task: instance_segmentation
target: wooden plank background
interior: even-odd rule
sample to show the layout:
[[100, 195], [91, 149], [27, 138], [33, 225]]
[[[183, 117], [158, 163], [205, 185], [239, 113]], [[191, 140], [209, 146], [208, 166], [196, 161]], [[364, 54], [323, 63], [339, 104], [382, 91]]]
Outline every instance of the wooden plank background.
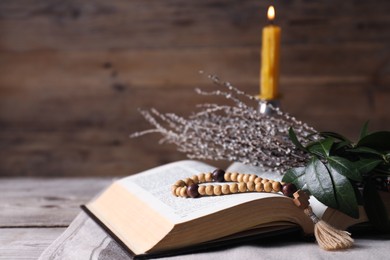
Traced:
[[[193, 94], [194, 87], [210, 88], [210, 82], [197, 74], [200, 69], [215, 74], [251, 94], [258, 94], [259, 50], [261, 39], [261, 29], [266, 23], [265, 15], [267, 6], [274, 1], [249, 0], [245, 1], [200, 0], [196, 1], [166, 0], [162, 1], [120, 0], [29, 0], [15, 1], [7, 0], [0, 3], [0, 176], [93, 176], [128, 175], [160, 164], [186, 158], [172, 147], [157, 145], [159, 135], [133, 139], [127, 138], [130, 133], [148, 128], [147, 124], [139, 114], [137, 108], [155, 107], [164, 112], [176, 112], [186, 116], [206, 98]], [[276, 2], [277, 22], [282, 28], [281, 85], [283, 109], [321, 130], [339, 131], [352, 138], [356, 137], [360, 127], [366, 120], [370, 120], [372, 130], [390, 129], [390, 115], [388, 106], [390, 99], [390, 2], [386, 0], [364, 1], [315, 1], [290, 0]], [[221, 161], [216, 165], [227, 165]]]

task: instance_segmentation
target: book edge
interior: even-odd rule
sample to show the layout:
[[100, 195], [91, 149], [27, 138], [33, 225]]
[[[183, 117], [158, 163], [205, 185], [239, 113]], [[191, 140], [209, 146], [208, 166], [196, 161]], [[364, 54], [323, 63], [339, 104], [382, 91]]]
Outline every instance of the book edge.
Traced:
[[136, 254], [122, 242], [120, 238], [114, 234], [111, 230], [90, 211], [86, 205], [81, 205], [80, 208], [99, 226], [115, 241], [117, 242], [132, 259], [150, 259], [154, 258], [172, 256], [183, 255], [191, 253], [195, 253], [204, 252], [215, 250], [219, 248], [225, 248], [229, 246], [236, 245], [241, 245], [250, 242], [258, 240], [263, 240], [271, 237], [275, 237], [285, 235], [291, 235], [295, 234], [302, 237], [302, 228], [298, 226], [293, 227], [280, 230], [267, 232], [265, 233], [250, 235], [249, 236], [236, 238], [224, 240], [216, 240], [176, 249], [149, 253], [140, 254]]

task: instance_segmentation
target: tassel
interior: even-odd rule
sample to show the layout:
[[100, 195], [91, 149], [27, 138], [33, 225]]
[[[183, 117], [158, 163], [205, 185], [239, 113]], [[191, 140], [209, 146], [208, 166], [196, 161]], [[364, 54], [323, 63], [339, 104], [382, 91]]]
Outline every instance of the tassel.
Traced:
[[294, 203], [299, 207], [303, 209], [305, 214], [313, 220], [314, 226], [314, 232], [316, 240], [320, 247], [325, 250], [340, 250], [349, 248], [353, 246], [354, 240], [350, 237], [350, 233], [346, 231], [339, 230], [330, 225], [324, 221], [320, 219], [313, 213], [312, 209], [309, 205], [309, 197], [303, 190], [299, 190], [293, 194], [294, 198]]

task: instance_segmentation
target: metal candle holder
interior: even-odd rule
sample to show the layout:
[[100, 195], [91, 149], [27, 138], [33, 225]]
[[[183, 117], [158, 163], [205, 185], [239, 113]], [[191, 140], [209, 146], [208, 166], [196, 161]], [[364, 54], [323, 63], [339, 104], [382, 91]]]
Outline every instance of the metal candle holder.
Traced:
[[259, 107], [259, 112], [263, 114], [270, 115], [274, 114], [275, 112], [276, 111], [271, 108], [272, 107], [276, 108], [280, 107], [280, 101], [279, 99], [276, 99], [272, 100], [262, 100]]

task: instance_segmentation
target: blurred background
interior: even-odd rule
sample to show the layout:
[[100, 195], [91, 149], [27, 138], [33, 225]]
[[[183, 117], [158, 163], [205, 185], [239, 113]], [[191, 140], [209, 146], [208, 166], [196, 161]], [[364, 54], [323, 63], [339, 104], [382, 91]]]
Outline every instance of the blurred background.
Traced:
[[[186, 158], [184, 154], [176, 152], [174, 146], [157, 144], [160, 136], [152, 135], [130, 140], [128, 134], [150, 128], [136, 109], [154, 107], [163, 112], [174, 112], [187, 117], [197, 104], [204, 102], [204, 97], [195, 94], [194, 87], [210, 88], [211, 82], [198, 74], [199, 69], [218, 76], [250, 94], [257, 95], [259, 91], [259, 56], [262, 29], [266, 24], [267, 5], [274, 4], [276, 9], [276, 23], [282, 27], [280, 91], [283, 95], [282, 107], [291, 114], [320, 130], [338, 131], [351, 138], [356, 138], [363, 123], [370, 119], [370, 130], [390, 130], [390, 0], [365, 1], [361, 0], [337, 1], [322, 0], [318, 1], [298, 0], [265, 1], [259, 0], [234, 1], [210, 0], [185, 1], [175, 0], [111, 0], [1, 0], [0, 8], [0, 176], [115, 176], [132, 174], [161, 164]], [[216, 165], [226, 165], [226, 162], [217, 162]]]

